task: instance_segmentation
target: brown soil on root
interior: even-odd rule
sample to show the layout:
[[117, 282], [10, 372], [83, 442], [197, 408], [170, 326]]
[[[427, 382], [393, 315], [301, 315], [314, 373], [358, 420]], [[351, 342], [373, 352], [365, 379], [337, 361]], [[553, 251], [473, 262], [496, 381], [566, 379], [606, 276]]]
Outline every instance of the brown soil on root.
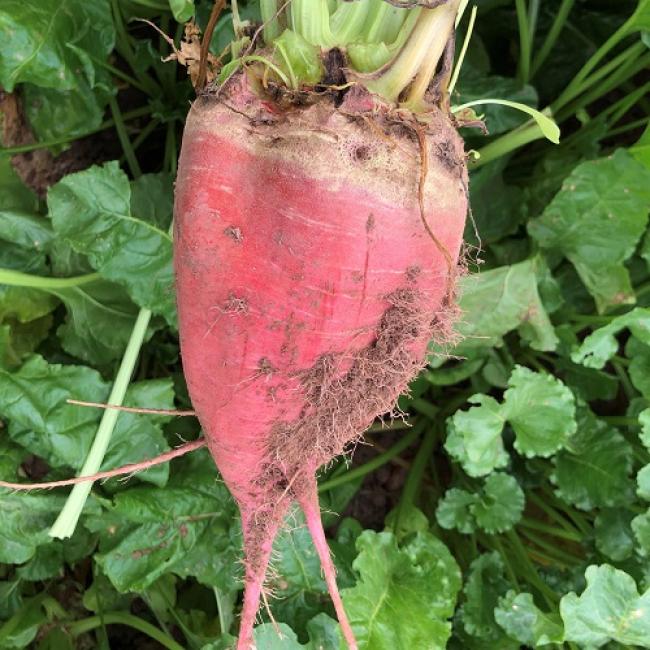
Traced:
[[[279, 422], [274, 426], [265, 452], [266, 462], [252, 498], [259, 503], [255, 513], [255, 530], [249, 532], [250, 549], [259, 546], [250, 539], [253, 535], [261, 544], [266, 538], [268, 529], [277, 526], [291, 504], [312, 488], [316, 471], [337, 456], [350, 452], [376, 417], [393, 411], [399, 395], [407, 392], [409, 383], [426, 363], [420, 352], [423, 342], [433, 339], [440, 343], [448, 343], [452, 337], [452, 324], [455, 317], [454, 311], [446, 302], [434, 316], [407, 274], [406, 286], [387, 296], [388, 307], [380, 323], [375, 340], [365, 348], [350, 355], [325, 354], [308, 370], [300, 373], [305, 405], [299, 417], [293, 422]], [[247, 557], [248, 566], [254, 571], [259, 558]]]

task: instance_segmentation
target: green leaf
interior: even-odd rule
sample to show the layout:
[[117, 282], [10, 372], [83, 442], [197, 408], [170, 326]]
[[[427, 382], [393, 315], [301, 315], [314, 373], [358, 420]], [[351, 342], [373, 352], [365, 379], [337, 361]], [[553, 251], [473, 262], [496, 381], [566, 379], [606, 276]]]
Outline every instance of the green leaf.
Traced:
[[[31, 494], [11, 494], [4, 488], [0, 494], [0, 518], [3, 524], [0, 528], [0, 562], [20, 564], [28, 561], [34, 556], [40, 546], [51, 544], [53, 540], [48, 534], [49, 529], [65, 502], [65, 496], [52, 494], [41, 495]], [[86, 503], [85, 513], [98, 515], [99, 510], [97, 503], [91, 500]], [[79, 539], [83, 537], [83, 532], [75, 537]]]
[[574, 362], [593, 368], [602, 369], [609, 360], [618, 352], [619, 344], [615, 337], [621, 331], [627, 328], [642, 342], [650, 344], [650, 309], [636, 308], [623, 315], [614, 318], [607, 325], [596, 330], [584, 339], [580, 347], [571, 355]]
[[49, 249], [53, 237], [51, 225], [46, 219], [30, 212], [25, 212], [21, 210], [3, 209], [0, 213], [0, 239], [34, 251], [34, 253], [40, 253]]
[[650, 501], [650, 463], [638, 471], [637, 477], [637, 495], [647, 501]]
[[445, 529], [455, 529], [462, 533], [471, 534], [478, 527], [491, 534], [511, 529], [521, 517], [525, 501], [524, 494], [514, 477], [501, 473], [496, 473], [487, 478], [483, 487], [479, 492], [473, 494], [461, 489], [453, 488], [448, 491], [438, 505], [436, 515], [439, 524]]
[[[77, 469], [81, 467], [86, 457], [101, 415], [101, 410], [66, 404], [68, 398], [104, 403], [108, 397], [109, 386], [94, 369], [82, 366], [50, 364], [36, 355], [16, 371], [0, 370], [0, 409], [9, 420], [9, 435], [13, 440], [55, 467], [67, 466]], [[160, 426], [169, 418], [128, 413], [119, 413], [102, 469], [107, 469], [153, 457], [169, 449]], [[173, 392], [171, 378], [159, 380], [148, 380], [131, 384], [126, 393], [125, 404], [166, 409], [173, 408]], [[138, 479], [151, 482], [159, 486], [164, 486], [168, 473], [168, 465], [162, 465], [138, 474]]]
[[506, 236], [515, 233], [525, 218], [522, 191], [519, 187], [505, 183], [503, 172], [508, 160], [503, 158], [472, 171], [470, 176], [472, 208], [472, 219], [466, 224], [464, 239], [468, 242], [477, 246], [494, 243]]
[[560, 130], [555, 121], [545, 114], [525, 104], [502, 99], [488, 98], [481, 99], [468, 102], [452, 107], [452, 111], [456, 113], [475, 106], [482, 105], [498, 105], [507, 107], [524, 113], [532, 117], [544, 136], [554, 144], [559, 144], [560, 140]]
[[650, 122], [646, 127], [643, 133], [639, 139], [629, 150], [636, 160], [642, 164], [647, 168], [650, 169]]
[[172, 221], [173, 205], [174, 198], [173, 193], [173, 177], [165, 172], [156, 174], [144, 174], [131, 183], [131, 214], [137, 218], [155, 226], [163, 231], [167, 232]]
[[46, 597], [46, 592], [41, 592], [40, 594], [25, 602], [24, 606], [19, 610], [7, 621], [0, 628], [0, 647], [4, 649], [7, 648], [23, 648], [28, 646], [33, 641], [37, 634], [41, 625], [47, 621], [47, 615], [43, 608], [42, 604]]
[[85, 522], [86, 528], [100, 535], [100, 551], [94, 558], [118, 591], [142, 591], [166, 573], [171, 572], [181, 577], [194, 576], [203, 584], [229, 591], [237, 578], [239, 549], [232, 545], [233, 527], [238, 527], [235, 506], [224, 484], [220, 481], [212, 460], [205, 449], [181, 459], [172, 465], [174, 472], [164, 490], [148, 487], [134, 487], [117, 495], [107, 513], [99, 517], [89, 517]]
[[511, 586], [504, 577], [504, 567], [502, 559], [496, 552], [482, 554], [471, 563], [466, 583], [463, 590], [466, 600], [459, 610], [460, 616], [465, 632], [473, 637], [494, 643], [493, 647], [503, 647], [498, 643], [504, 635], [501, 629], [497, 624], [494, 613], [500, 597], [504, 596]]
[[537, 286], [538, 282], [537, 277], [538, 268], [542, 263], [539, 259], [533, 258], [521, 263], [467, 276], [461, 280], [461, 294], [459, 306], [463, 315], [457, 327], [459, 333], [464, 339], [455, 352], [460, 356], [477, 347], [491, 347], [500, 345], [505, 334], [520, 327], [521, 334], [537, 350], [555, 350], [558, 341], [540, 298]]
[[500, 404], [491, 397], [479, 394], [471, 397], [468, 402], [480, 405], [467, 411], [458, 411], [452, 418], [445, 446], [450, 455], [460, 462], [469, 476], [482, 476], [507, 464], [508, 457], [504, 449], [501, 434], [506, 421], [510, 422], [515, 434], [515, 447], [519, 453], [528, 457], [539, 456], [546, 457], [551, 455], [563, 446], [576, 429], [575, 416], [575, 402], [572, 392], [558, 379], [552, 376], [534, 372], [521, 366], [516, 366], [507, 382], [509, 387], [504, 396], [504, 403]]
[[36, 212], [38, 208], [38, 198], [32, 190], [26, 187], [14, 169], [11, 163], [11, 156], [0, 154], [0, 208], [3, 210], [15, 210], [30, 213]]
[[9, 420], [8, 434], [14, 441], [46, 460], [51, 465], [56, 467], [65, 465], [78, 468], [83, 464], [94, 434], [100, 415], [96, 410], [66, 404], [66, 399], [71, 398], [103, 403], [108, 395], [109, 388], [97, 371], [82, 366], [49, 364], [41, 357], [33, 356], [19, 370], [12, 372], [0, 368], [0, 410]]
[[115, 36], [108, 0], [99, 0], [89, 3], [82, 0], [39, 0], [38, 4], [21, 2], [17, 0], [4, 0], [0, 9], [0, 35], [3, 45], [3, 57], [0, 61], [0, 84], [10, 93], [18, 82], [29, 82], [42, 87], [68, 90], [76, 87], [79, 72], [91, 77], [93, 68], [89, 55], [99, 58], [104, 57], [113, 49]]
[[590, 565], [586, 571], [587, 589], [579, 596], [572, 592], [563, 597], [560, 604], [560, 611], [565, 627], [565, 640], [591, 647], [600, 647], [612, 640], [624, 644], [645, 646], [650, 636], [650, 589], [640, 597], [634, 579], [624, 572], [606, 564], [600, 566]]
[[339, 624], [334, 620], [325, 614], [321, 613], [310, 621], [307, 626], [310, 640], [310, 650], [339, 650], [342, 646], [343, 642]]
[[451, 488], [445, 494], [438, 504], [436, 511], [436, 518], [440, 526], [446, 529], [455, 529], [462, 533], [471, 534], [475, 529], [475, 523], [470, 507], [477, 502], [478, 497], [464, 490], [456, 488]]
[[[628, 341], [625, 348], [625, 354], [631, 361], [628, 370], [630, 379], [634, 387], [646, 398], [650, 400], [650, 346], [640, 342], [636, 337], [632, 336]], [[650, 340], [650, 336], [646, 340]]]
[[642, 426], [640, 437], [641, 441], [648, 450], [650, 450], [650, 409], [644, 409], [639, 415], [639, 422]]
[[172, 254], [171, 237], [153, 224], [141, 220], [131, 214], [131, 191], [127, 177], [115, 161], [101, 167], [95, 166], [85, 171], [66, 176], [48, 191], [48, 204], [56, 235], [64, 239], [78, 252], [87, 255], [94, 268], [105, 278], [123, 285], [138, 305], [164, 315], [170, 324], [175, 324], [175, 309], [173, 289]]
[[35, 86], [31, 84], [23, 84], [24, 109], [31, 128], [39, 141], [53, 141], [65, 137], [71, 139], [85, 136], [101, 125], [109, 95], [105, 82], [100, 88], [93, 89], [83, 77], [79, 77], [76, 89], [60, 90]]
[[639, 546], [639, 554], [645, 557], [650, 556], [650, 509], [646, 513], [639, 515], [632, 520], [631, 527]]
[[180, 23], [188, 22], [194, 15], [195, 8], [194, 5], [194, 0], [169, 0], [169, 5], [176, 21]]
[[37, 137], [42, 140], [54, 139], [63, 135], [74, 136], [82, 135], [99, 126], [112, 83], [109, 73], [101, 66], [114, 47], [115, 32], [108, 0], [85, 2], [81, 0], [43, 0], [38, 3], [22, 3], [17, 0], [5, 0], [0, 9], [0, 37], [3, 43], [4, 56], [0, 58], [0, 84], [10, 92], [18, 82], [24, 84], [26, 114]]
[[500, 598], [494, 613], [496, 621], [510, 637], [527, 646], [536, 647], [553, 643], [562, 644], [564, 631], [559, 615], [543, 613], [534, 603], [533, 596], [529, 593], [517, 593], [511, 589], [504, 597]]
[[273, 615], [277, 620], [291, 625], [293, 629], [300, 633], [306, 629], [307, 622], [320, 612], [328, 590], [321, 574], [321, 566], [302, 515], [298, 513], [291, 513], [286, 527], [274, 542], [274, 570], [269, 585], [276, 597], [272, 604]]
[[635, 302], [628, 273], [623, 264], [632, 254], [647, 224], [650, 201], [650, 172], [624, 150], [618, 150], [612, 157], [580, 164], [564, 182], [562, 188], [540, 217], [530, 222], [529, 232], [542, 248], [560, 252], [571, 262], [595, 300], [600, 312], [611, 306]]
[[602, 553], [613, 561], [620, 562], [631, 556], [634, 548], [634, 536], [631, 526], [631, 522], [634, 516], [631, 512], [622, 508], [604, 509], [599, 512], [595, 520], [594, 530], [596, 547]]
[[565, 448], [554, 457], [555, 469], [552, 478], [558, 488], [557, 493], [564, 500], [582, 509], [587, 510], [597, 507], [614, 507], [628, 503], [633, 499], [633, 484], [630, 477], [633, 461], [633, 451], [630, 445], [620, 433], [597, 418], [586, 409], [580, 409], [577, 432], [567, 443]]
[[408, 542], [398, 546], [393, 533], [366, 531], [356, 540], [359, 554], [353, 566], [359, 574], [359, 581], [356, 587], [344, 590], [342, 594], [346, 610], [360, 647], [367, 650], [393, 650], [398, 647], [444, 649], [452, 628], [447, 619], [453, 614], [457, 593], [461, 587], [460, 571], [453, 557], [442, 542], [429, 533], [417, 532]]
[[[522, 86], [516, 79], [493, 75], [485, 75], [466, 63], [461, 70], [458, 86], [460, 96], [459, 103], [463, 103], [481, 99], [491, 95], [531, 106], [537, 106], [538, 100], [536, 89], [529, 85]], [[519, 126], [526, 121], [526, 117], [518, 111], [514, 111], [501, 105], [493, 104], [486, 106], [483, 118], [491, 136], [509, 131]]]
[[510, 459], [504, 449], [501, 435], [505, 421], [501, 413], [501, 405], [491, 397], [479, 394], [469, 398], [468, 402], [479, 405], [466, 411], [458, 411], [449, 422], [449, 430], [445, 448], [450, 455], [462, 464], [465, 471], [471, 476], [481, 476], [491, 473], [494, 469], [505, 467]]
[[548, 457], [561, 448], [576, 430], [575, 413], [575, 400], [571, 391], [558, 379], [551, 375], [534, 372], [522, 366], [516, 366], [508, 382], [509, 387], [504, 396], [503, 417], [509, 421], [515, 432], [516, 437], [514, 445], [518, 452], [528, 457], [540, 456]]
[[504, 532], [511, 529], [521, 518], [525, 502], [524, 494], [515, 478], [507, 474], [496, 473], [486, 479], [482, 492], [478, 500], [469, 507], [479, 527], [491, 534]]
[[122, 357], [137, 316], [137, 307], [131, 302], [126, 293], [120, 286], [101, 279], [91, 283], [63, 289], [52, 290], [51, 294], [60, 299], [65, 305], [67, 312], [66, 321], [56, 330], [65, 351], [87, 362], [102, 366]]
[[307, 646], [300, 644], [294, 631], [287, 625], [283, 623], [277, 624], [277, 626], [270, 623], [265, 623], [255, 628], [253, 634], [256, 647], [266, 650], [304, 650]]

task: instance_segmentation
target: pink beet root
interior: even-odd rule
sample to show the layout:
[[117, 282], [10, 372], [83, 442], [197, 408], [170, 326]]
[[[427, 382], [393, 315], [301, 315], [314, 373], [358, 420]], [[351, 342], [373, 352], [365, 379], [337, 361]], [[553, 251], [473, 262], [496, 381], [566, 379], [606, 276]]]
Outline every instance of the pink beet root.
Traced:
[[241, 510], [246, 560], [245, 592], [238, 648], [249, 650], [273, 541], [290, 506], [297, 502], [304, 511], [345, 638], [352, 649], [357, 647], [336, 586], [335, 572], [321, 524], [315, 477], [320, 467], [347, 450], [378, 415], [388, 412], [424, 363], [429, 340], [447, 336], [453, 312], [453, 288], [467, 207], [467, 178], [462, 144], [448, 117], [439, 108], [431, 109], [425, 138], [427, 166], [421, 213], [418, 195], [423, 157], [415, 131], [392, 112], [345, 114], [327, 100], [283, 113], [249, 93], [240, 77], [215, 94], [198, 98], [187, 119], [176, 185], [175, 262], [182, 357], [190, 395], [216, 463]]

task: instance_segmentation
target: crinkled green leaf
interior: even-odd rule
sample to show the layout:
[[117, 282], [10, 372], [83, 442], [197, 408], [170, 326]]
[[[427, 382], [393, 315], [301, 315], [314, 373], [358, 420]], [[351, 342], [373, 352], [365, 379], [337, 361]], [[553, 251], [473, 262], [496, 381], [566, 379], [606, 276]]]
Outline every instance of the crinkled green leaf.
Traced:
[[461, 463], [469, 476], [482, 476], [507, 464], [508, 456], [504, 449], [501, 435], [505, 421], [509, 421], [515, 432], [515, 447], [520, 454], [528, 456], [549, 456], [563, 446], [575, 429], [575, 402], [572, 392], [558, 379], [553, 376], [534, 372], [522, 366], [516, 366], [510, 377], [503, 404], [486, 395], [474, 395], [467, 401], [479, 405], [466, 411], [458, 411], [451, 420], [445, 447], [449, 454]]
[[640, 413], [638, 418], [641, 428], [640, 438], [645, 447], [650, 451], [650, 408], [644, 410]]
[[344, 603], [361, 650], [392, 650], [399, 647], [444, 649], [452, 628], [447, 620], [453, 614], [457, 593], [461, 586], [460, 571], [453, 557], [442, 542], [429, 533], [418, 532], [407, 542], [398, 546], [393, 533], [366, 531], [357, 539], [358, 556], [353, 567], [359, 574], [358, 585], [342, 592]]
[[127, 177], [115, 161], [65, 177], [48, 191], [48, 205], [56, 235], [64, 239], [78, 252], [86, 255], [95, 269], [105, 278], [124, 286], [137, 304], [164, 315], [170, 324], [175, 324], [171, 238], [166, 232], [131, 213], [131, 191]]
[[462, 533], [471, 534], [475, 529], [475, 524], [473, 515], [470, 509], [471, 506], [476, 503], [478, 496], [461, 489], [455, 488], [451, 488], [445, 494], [438, 504], [436, 511], [436, 518], [440, 526], [446, 529], [455, 529]]
[[505, 634], [496, 622], [494, 613], [500, 597], [504, 596], [511, 586], [504, 576], [504, 567], [502, 559], [496, 552], [482, 554], [471, 563], [468, 576], [463, 590], [466, 601], [461, 607], [459, 613], [465, 632], [473, 637], [494, 643], [493, 647], [502, 647], [499, 643]]
[[634, 548], [634, 536], [631, 526], [631, 522], [634, 516], [631, 512], [622, 508], [609, 508], [600, 510], [594, 522], [595, 542], [598, 550], [613, 561], [620, 562], [631, 556]]
[[639, 515], [632, 520], [631, 526], [638, 544], [640, 554], [644, 556], [650, 556], [650, 509], [644, 513]]
[[510, 637], [527, 646], [536, 647], [553, 643], [563, 643], [564, 630], [559, 615], [554, 613], [548, 614], [540, 610], [534, 603], [533, 596], [529, 593], [517, 593], [511, 589], [504, 597], [500, 598], [494, 613], [496, 621]]
[[482, 476], [488, 474], [496, 468], [506, 467], [508, 460], [508, 455], [504, 449], [501, 435], [505, 421], [501, 413], [501, 406], [494, 398], [484, 395], [476, 395], [469, 398], [469, 402], [478, 405], [466, 411], [458, 411], [450, 421], [448, 435], [445, 444], [445, 448], [450, 455], [460, 462], [467, 473], [471, 476]]
[[572, 592], [563, 597], [560, 604], [560, 611], [565, 627], [565, 639], [589, 647], [600, 647], [612, 640], [620, 643], [645, 647], [650, 637], [650, 589], [640, 596], [633, 578], [626, 573], [606, 564], [600, 566], [590, 565], [586, 571], [587, 589], [579, 596]]
[[647, 224], [650, 201], [650, 172], [623, 149], [609, 157], [580, 164], [564, 182], [562, 188], [540, 217], [529, 224], [529, 232], [542, 248], [560, 252], [569, 259], [594, 298], [600, 311], [612, 306], [635, 301], [628, 273], [623, 264], [632, 254]]
[[516, 436], [514, 445], [518, 452], [526, 456], [549, 456], [561, 448], [576, 430], [575, 413], [575, 400], [571, 391], [558, 379], [549, 374], [538, 373], [521, 366], [516, 366], [508, 382], [509, 387], [504, 396], [503, 417], [509, 421], [515, 432]]
[[650, 346], [639, 341], [636, 337], [632, 336], [628, 341], [625, 347], [625, 354], [630, 360], [630, 364], [627, 370], [631, 381], [634, 387], [645, 397], [650, 399]]
[[503, 473], [495, 473], [487, 478], [478, 500], [469, 507], [479, 527], [491, 534], [508, 531], [520, 520], [525, 502], [524, 493], [514, 477]]
[[457, 329], [464, 339], [456, 350], [461, 355], [474, 347], [492, 347], [500, 344], [503, 336], [509, 332], [518, 328], [531, 347], [540, 350], [555, 350], [558, 341], [540, 298], [538, 290], [537, 270], [542, 261], [537, 258], [533, 258], [520, 263], [466, 276], [461, 282], [460, 308], [463, 313]]
[[650, 463], [638, 471], [637, 477], [637, 495], [647, 501], [650, 501]]
[[565, 446], [554, 458], [555, 468], [553, 479], [558, 488], [557, 493], [564, 500], [582, 509], [587, 510], [597, 507], [613, 507], [626, 504], [633, 498], [633, 483], [630, 477], [633, 461], [633, 452], [631, 446], [619, 432], [594, 416], [591, 412], [581, 409], [578, 420], [578, 429]]
[[618, 352], [619, 344], [615, 336], [624, 329], [628, 329], [642, 342], [650, 344], [650, 309], [636, 308], [629, 312], [613, 319], [607, 325], [596, 330], [586, 337], [578, 349], [572, 353], [573, 361], [592, 368], [602, 369], [609, 360]]
[[172, 465], [173, 474], [164, 490], [150, 487], [133, 487], [117, 495], [107, 513], [100, 517], [87, 518], [85, 526], [100, 535], [100, 551], [94, 558], [118, 591], [142, 591], [166, 573], [172, 572], [181, 577], [194, 576], [202, 584], [216, 586], [227, 591], [231, 589], [240, 568], [238, 560], [239, 548], [233, 542], [234, 528], [238, 526], [235, 505], [219, 477], [208, 453], [202, 450], [181, 459]]

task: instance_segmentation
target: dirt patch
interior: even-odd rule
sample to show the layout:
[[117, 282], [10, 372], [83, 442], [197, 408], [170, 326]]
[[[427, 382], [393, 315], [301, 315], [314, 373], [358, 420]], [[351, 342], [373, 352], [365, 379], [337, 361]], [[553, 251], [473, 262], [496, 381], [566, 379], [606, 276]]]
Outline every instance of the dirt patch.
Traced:
[[237, 227], [231, 225], [224, 229], [224, 234], [231, 239], [236, 243], [243, 243], [243, 235], [241, 229]]
[[[48, 188], [66, 175], [81, 170], [115, 156], [111, 153], [107, 155], [104, 146], [97, 146], [100, 135], [74, 140], [66, 151], [55, 157], [48, 149], [37, 149], [10, 157], [12, 165], [23, 182], [43, 199]], [[20, 97], [15, 93], [8, 93], [0, 90], [0, 119], [2, 127], [1, 136], [4, 147], [14, 147], [33, 144], [36, 140], [25, 118]]]

